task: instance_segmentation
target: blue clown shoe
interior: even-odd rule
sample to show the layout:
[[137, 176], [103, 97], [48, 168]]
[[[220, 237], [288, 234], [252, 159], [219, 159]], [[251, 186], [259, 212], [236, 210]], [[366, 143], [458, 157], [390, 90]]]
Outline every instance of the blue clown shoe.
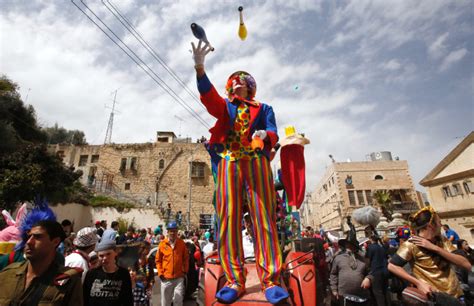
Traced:
[[277, 304], [288, 298], [289, 296], [288, 292], [286, 290], [279, 286], [273, 286], [266, 289], [265, 290], [265, 296], [268, 302], [272, 304]]
[[226, 304], [231, 304], [235, 302], [238, 298], [244, 294], [245, 290], [245, 289], [240, 287], [236, 285], [232, 285], [230, 286], [226, 286], [219, 290], [216, 295], [217, 300], [221, 303]]

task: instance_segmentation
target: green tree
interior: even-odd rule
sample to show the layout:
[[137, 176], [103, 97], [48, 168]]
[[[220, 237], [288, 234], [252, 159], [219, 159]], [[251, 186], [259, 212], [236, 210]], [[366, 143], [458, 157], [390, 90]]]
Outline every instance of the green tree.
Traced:
[[18, 90], [18, 85], [10, 80], [5, 76], [1, 76], [0, 81], [0, 155], [12, 152], [25, 145], [43, 143], [47, 140], [47, 136], [45, 132], [41, 130], [37, 122], [34, 108], [31, 106], [26, 106], [21, 99]]
[[69, 197], [68, 187], [71, 187], [76, 180], [83, 174], [72, 170], [74, 169], [65, 168], [62, 162], [58, 157], [47, 152], [46, 145], [42, 144], [40, 145], [29, 145], [16, 152], [0, 158], [0, 206], [10, 210], [13, 209], [18, 201], [31, 201], [38, 195], [45, 197], [52, 203], [63, 202], [67, 202]]
[[48, 136], [48, 144], [64, 144], [83, 145], [87, 144], [84, 132], [77, 130], [67, 130], [63, 127], [59, 127], [57, 123], [52, 127], [43, 128], [45, 132]]
[[393, 212], [392, 201], [391, 192], [388, 190], [377, 190], [373, 193], [373, 197], [376, 201], [381, 210], [383, 215], [387, 218], [388, 221], [391, 221]]
[[67, 202], [72, 196], [76, 197], [85, 193], [75, 183], [82, 174], [65, 167], [59, 157], [48, 153], [47, 146], [48, 135], [38, 124], [34, 108], [24, 104], [18, 91], [18, 85], [10, 80], [4, 75], [0, 79], [0, 207], [11, 211], [19, 201], [31, 201], [38, 195], [47, 198], [51, 203], [62, 202]]

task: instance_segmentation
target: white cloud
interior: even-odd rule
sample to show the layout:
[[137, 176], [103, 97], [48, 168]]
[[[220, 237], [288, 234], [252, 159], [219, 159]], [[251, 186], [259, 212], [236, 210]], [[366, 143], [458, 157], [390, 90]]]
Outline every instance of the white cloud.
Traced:
[[428, 50], [429, 55], [434, 58], [437, 59], [445, 55], [447, 47], [446, 48], [445, 42], [449, 34], [448, 32], [441, 34], [429, 47]]
[[353, 115], [358, 115], [366, 113], [373, 111], [376, 107], [376, 105], [374, 104], [357, 104], [355, 105], [348, 106], [350, 111]]
[[[194, 39], [189, 28], [191, 21], [203, 25], [216, 50], [206, 58], [207, 73], [221, 94], [228, 75], [235, 70], [247, 70], [253, 74], [258, 84], [257, 98], [274, 106], [281, 136], [285, 125], [292, 124], [313, 142], [306, 148], [308, 191], [312, 189], [329, 161], [328, 154], [333, 154], [337, 160], [362, 160], [370, 151], [390, 150], [403, 159], [408, 159], [416, 182], [442, 157], [437, 148], [443, 145], [443, 135], [456, 132], [467, 124], [458, 120], [453, 124], [440, 124], [443, 115], [450, 109], [445, 107], [455, 96], [461, 108], [471, 103], [464, 95], [466, 86], [449, 92], [441, 87], [450, 82], [440, 73], [441, 83], [432, 82], [432, 63], [425, 63], [426, 51], [432, 59], [441, 61], [441, 69], [454, 68], [453, 64], [467, 57], [472, 58], [472, 47], [464, 42], [473, 35], [466, 12], [470, 7], [470, 1], [445, 2], [440, 0], [412, 1], [354, 1], [346, 3], [325, 3], [308, 0], [287, 1], [281, 0], [252, 2], [244, 8], [244, 18], [250, 34], [244, 43], [237, 38], [238, 17], [236, 4], [228, 1], [163, 1], [155, 2], [113, 1], [165, 61], [197, 95], [190, 44]], [[12, 6], [0, 12], [0, 69], [23, 87], [21, 93], [31, 88], [28, 100], [35, 107], [41, 122], [51, 125], [57, 122], [67, 128], [83, 130], [89, 142], [100, 144], [103, 140], [110, 110], [103, 105], [111, 105], [112, 91], [119, 88], [113, 136], [115, 142], [144, 142], [154, 138], [156, 130], [170, 130], [195, 138], [208, 135], [207, 129], [200, 124], [136, 66], [70, 3], [38, 1], [34, 11], [28, 9], [28, 5]], [[130, 35], [124, 38], [155, 70], [160, 77], [168, 84], [212, 126], [214, 120], [168, 74]], [[100, 2], [86, 1], [123, 38], [125, 31]], [[453, 82], [472, 85], [472, 76], [465, 76], [461, 70]], [[448, 53], [448, 42], [467, 47]], [[433, 102], [432, 95], [445, 103]], [[175, 114], [184, 120], [180, 123]]]
[[399, 70], [401, 66], [400, 62], [396, 59], [392, 59], [382, 64], [381, 67], [386, 70], [394, 71]]
[[468, 53], [467, 49], [463, 48], [459, 49], [451, 52], [444, 58], [442, 63], [440, 66], [440, 71], [444, 71], [446, 70], [455, 63], [461, 60]]

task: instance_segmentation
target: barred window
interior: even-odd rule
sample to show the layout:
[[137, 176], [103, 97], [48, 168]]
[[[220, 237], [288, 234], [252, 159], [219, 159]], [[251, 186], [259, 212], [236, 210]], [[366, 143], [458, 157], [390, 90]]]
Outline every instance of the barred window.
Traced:
[[192, 162], [191, 165], [191, 177], [194, 178], [204, 178], [205, 168], [205, 163], [199, 162]]
[[91, 163], [97, 163], [99, 160], [99, 155], [92, 155], [91, 158]]
[[459, 184], [453, 184], [452, 186], [453, 192], [453, 196], [460, 195], [462, 195], [462, 193], [463, 195], [462, 190]]
[[79, 166], [85, 166], [87, 163], [88, 159], [88, 155], [80, 155], [79, 164]]
[[372, 191], [370, 190], [365, 190], [365, 193], [368, 204], [371, 205], [373, 204], [372, 193]]
[[353, 190], [349, 190], [351, 191], [348, 191], [349, 203], [351, 206], [355, 206], [356, 204], [355, 194]]
[[133, 170], [137, 170], [137, 157], [133, 157], [131, 158], [130, 169]]
[[365, 203], [364, 194], [363, 196], [364, 191], [362, 190], [357, 190], [357, 193], [358, 205], [363, 205], [367, 204]]
[[463, 184], [464, 189], [467, 195], [468, 194], [474, 192], [474, 190], [473, 190], [471, 181], [464, 181]]
[[452, 197], [452, 194], [449, 186], [446, 186], [442, 187], [443, 194], [445, 198], [448, 197]]
[[122, 158], [121, 161], [120, 167], [120, 171], [125, 171], [127, 162], [127, 158]]

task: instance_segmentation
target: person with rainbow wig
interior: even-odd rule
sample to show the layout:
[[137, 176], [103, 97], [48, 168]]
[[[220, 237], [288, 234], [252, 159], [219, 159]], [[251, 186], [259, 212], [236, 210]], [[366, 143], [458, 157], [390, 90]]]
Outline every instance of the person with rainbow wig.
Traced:
[[204, 67], [205, 56], [212, 50], [209, 44], [200, 40], [197, 47], [192, 43], [197, 79], [197, 85], [202, 103], [210, 114], [217, 119], [215, 126], [210, 129], [211, 136], [209, 142], [213, 164], [216, 169], [216, 206], [218, 229], [218, 253], [228, 283], [216, 293], [216, 297], [219, 302], [228, 304], [234, 302], [245, 293], [244, 255], [242, 245], [242, 234], [240, 225], [242, 220], [244, 200], [246, 198], [248, 202], [249, 213], [253, 222], [253, 231], [255, 235], [255, 255], [257, 270], [266, 299], [274, 305], [288, 298], [288, 292], [279, 285], [283, 262], [282, 253], [279, 245], [276, 224], [276, 198], [270, 162], [270, 152], [278, 140], [275, 117], [272, 107], [255, 99], [257, 86], [254, 77], [245, 71], [238, 71], [231, 74], [226, 83], [227, 99], [220, 96], [206, 75]]

